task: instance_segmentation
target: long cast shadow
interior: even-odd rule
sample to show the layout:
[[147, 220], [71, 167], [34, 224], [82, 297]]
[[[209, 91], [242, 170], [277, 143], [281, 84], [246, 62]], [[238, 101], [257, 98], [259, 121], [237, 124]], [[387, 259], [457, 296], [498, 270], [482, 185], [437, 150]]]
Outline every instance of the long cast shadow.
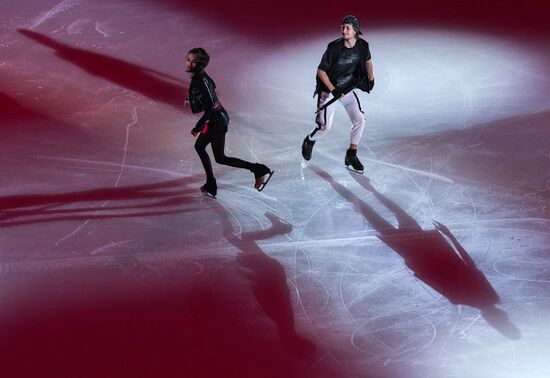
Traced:
[[[317, 167], [311, 166], [314, 172], [329, 183], [343, 198], [353, 204], [355, 208], [379, 234], [380, 240], [400, 255], [408, 268], [412, 270], [416, 277], [444, 296], [453, 304], [462, 304], [477, 308], [490, 325], [505, 336], [511, 339], [517, 339], [521, 338], [521, 332], [510, 320], [506, 312], [496, 307], [500, 300], [498, 295], [485, 276], [477, 267], [473, 260], [446, 226], [438, 222], [434, 222], [435, 230], [425, 230], [409, 215], [394, 202], [377, 191], [364, 176], [351, 175], [360, 185], [375, 196], [396, 217], [398, 225], [395, 227], [380, 215], [369, 205], [360, 199], [342, 185], [336, 182], [328, 173]], [[451, 244], [447, 241], [446, 237], [450, 240]]]
[[[15, 99], [11, 96], [3, 92], [0, 92], [0, 119], [3, 121], [0, 130], [1, 132], [10, 131], [16, 131], [8, 127], [10, 122], [24, 120], [26, 121], [31, 120], [47, 120], [52, 121], [54, 120], [44, 115], [26, 108], [23, 106]], [[58, 125], [60, 122], [56, 122]]]
[[[195, 202], [194, 197], [189, 193], [195, 193], [196, 189], [185, 188], [188, 184], [198, 181], [199, 177], [192, 176], [186, 178], [143, 185], [95, 189], [91, 190], [56, 194], [39, 194], [19, 195], [0, 197], [0, 227], [10, 227], [29, 224], [58, 221], [93, 219], [122, 218], [161, 215], [199, 210], [202, 208], [189, 208], [180, 206]], [[88, 202], [103, 202], [103, 205], [96, 205], [66, 208], [58, 208], [64, 206]], [[136, 204], [119, 206], [107, 205], [111, 201], [140, 201]], [[152, 211], [129, 212], [129, 210], [152, 209]], [[124, 211], [114, 213], [112, 211]]]
[[44, 140], [62, 140], [66, 143], [65, 149], [72, 145], [84, 145], [92, 143], [90, 133], [77, 125], [69, 124], [27, 107], [10, 95], [0, 91], [0, 145], [4, 153], [8, 148], [18, 152], [24, 147], [30, 146], [35, 150], [39, 149]]
[[39, 33], [25, 29], [17, 29], [21, 34], [56, 51], [57, 56], [79, 67], [92, 75], [104, 78], [114, 83], [139, 93], [155, 101], [165, 103], [178, 109], [182, 109], [185, 96], [185, 89], [181, 80], [146, 67], [126, 62], [122, 60], [94, 52], [70, 46], [59, 42], [54, 39]]
[[253, 293], [257, 301], [265, 313], [276, 324], [281, 342], [286, 349], [300, 358], [310, 361], [314, 358], [316, 347], [311, 341], [299, 335], [295, 329], [294, 314], [285, 271], [283, 266], [275, 259], [265, 254], [256, 241], [270, 239], [277, 235], [287, 234], [292, 230], [292, 226], [272, 213], [268, 212], [264, 215], [271, 223], [270, 228], [249, 232], [243, 232], [238, 237], [231, 223], [231, 215], [222, 205], [215, 209], [221, 221], [225, 238], [234, 246], [241, 251], [237, 257], [237, 261], [240, 273], [250, 281]]

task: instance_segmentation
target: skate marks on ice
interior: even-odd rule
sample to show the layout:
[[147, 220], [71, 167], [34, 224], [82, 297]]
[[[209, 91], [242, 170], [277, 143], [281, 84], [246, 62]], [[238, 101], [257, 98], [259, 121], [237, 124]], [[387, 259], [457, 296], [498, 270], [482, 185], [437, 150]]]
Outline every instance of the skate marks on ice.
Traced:
[[[35, 322], [34, 332], [40, 340], [31, 344], [38, 348], [46, 347], [51, 334], [58, 334], [57, 341], [75, 337], [92, 349], [83, 356], [80, 350], [67, 350], [60, 346], [64, 359], [87, 361], [97, 358], [95, 350], [115, 354], [120, 363], [138, 369], [151, 358], [169, 362], [178, 355], [180, 361], [189, 361], [186, 372], [215, 372], [214, 376], [227, 375], [228, 367], [236, 373], [229, 376], [255, 377], [263, 375], [258, 372], [275, 363], [270, 369], [277, 376], [307, 376], [308, 372], [317, 377], [342, 376], [330, 362], [315, 359], [316, 345], [305, 336], [295, 318], [293, 298], [283, 265], [263, 251], [259, 242], [286, 236], [294, 227], [270, 211], [256, 217], [255, 209], [245, 211], [239, 204], [224, 204], [223, 200], [207, 201], [211, 206], [202, 213], [210, 215], [209, 227], [213, 224], [222, 229], [226, 242], [222, 256], [209, 256], [208, 249], [202, 249], [200, 240], [196, 241], [198, 255], [191, 258], [185, 253], [158, 253], [108, 256], [96, 250], [102, 256], [46, 262], [50, 266], [40, 271], [28, 271], [40, 289], [29, 290], [49, 303], [52, 313], [43, 310], [44, 321]], [[110, 198], [119, 194], [121, 198], [163, 198], [178, 191], [177, 180], [170, 182], [126, 188], [99, 194]], [[12, 330], [0, 345], [2, 351], [11, 346], [8, 356], [14, 356], [17, 362], [27, 336], [28, 325], [10, 319], [1, 326], [11, 325]], [[33, 354], [28, 361], [44, 362], [77, 376], [78, 364], [70, 362], [63, 365], [61, 360], [47, 351], [53, 348], [47, 347], [43, 353]], [[8, 198], [6, 208], [17, 208], [60, 201], [58, 197], [47, 198], [34, 196], [27, 198]], [[17, 307], [31, 319], [38, 316], [32, 300], [27, 307]], [[101, 347], [96, 333], [104, 336], [111, 332], [109, 345]], [[93, 366], [91, 376], [98, 376], [107, 365], [100, 363]], [[90, 310], [75, 318], [75, 310], [92, 303]], [[135, 353], [147, 352], [143, 361], [133, 361], [131, 356]], [[93, 199], [92, 194], [74, 193], [74, 198]], [[150, 349], [161, 342], [163, 346], [162, 353]], [[136, 375], [157, 376], [145, 370]], [[147, 331], [151, 324], [156, 324], [154, 333]], [[121, 324], [108, 319], [128, 319]], [[118, 364], [114, 364], [110, 371], [119, 371]], [[107, 247], [114, 247], [126, 242], [122, 241]], [[20, 271], [16, 276], [20, 278], [25, 275]], [[15, 366], [10, 363], [7, 367], [8, 371]], [[140, 334], [138, 341], [131, 335]]]
[[284, 266], [274, 258], [266, 254], [258, 244], [259, 240], [267, 240], [279, 235], [286, 235], [292, 231], [293, 226], [271, 212], [266, 212], [265, 216], [272, 225], [264, 230], [263, 225], [258, 231], [244, 231], [239, 223], [240, 231], [235, 233], [232, 220], [237, 221], [235, 214], [221, 204], [214, 208], [222, 225], [224, 238], [239, 251], [236, 259], [239, 273], [249, 281], [255, 298], [264, 312], [277, 326], [278, 334], [281, 342], [288, 351], [305, 360], [312, 361], [314, 357], [316, 347], [311, 341], [297, 333], [295, 327], [294, 312]]
[[[249, 281], [256, 300], [263, 311], [276, 325], [281, 343], [291, 353], [305, 362], [314, 363], [312, 368], [328, 364], [344, 372], [344, 376], [353, 376], [358, 373], [362, 376], [395, 377], [390, 372], [392, 368], [383, 366], [379, 361], [369, 361], [369, 370], [362, 370], [356, 366], [357, 361], [364, 359], [365, 354], [350, 356], [350, 347], [344, 334], [333, 333], [343, 325], [329, 302], [333, 296], [324, 278], [312, 267], [315, 263], [303, 265], [300, 257], [293, 256], [287, 252], [295, 248], [295, 243], [286, 241], [284, 237], [293, 230], [293, 226], [271, 211], [267, 211], [263, 216], [256, 216], [253, 209], [248, 209], [240, 203], [225, 203], [218, 199], [219, 206], [214, 209], [222, 223], [224, 238], [238, 250], [237, 260], [238, 270]], [[296, 331], [305, 327], [315, 338], [315, 343], [304, 337], [304, 331]], [[286, 278], [285, 267], [292, 273], [290, 279]], [[268, 228], [264, 226], [266, 217], [270, 224]], [[330, 324], [324, 324], [323, 320], [331, 319]], [[318, 377], [331, 376], [322, 372]], [[246, 231], [251, 228], [258, 231]], [[298, 326], [295, 330], [295, 319]], [[268, 242], [260, 245], [260, 241]]]
[[438, 222], [434, 222], [435, 230], [423, 230], [417, 222], [394, 202], [377, 191], [364, 176], [351, 175], [366, 191], [370, 193], [394, 215], [398, 223], [397, 228], [386, 220], [368, 204], [342, 185], [338, 183], [326, 172], [315, 166], [311, 166], [312, 171], [329, 183], [342, 197], [351, 203], [354, 207], [378, 233], [378, 238], [399, 255], [415, 277], [448, 299], [454, 305], [464, 304], [478, 309], [489, 324], [506, 337], [513, 339], [521, 338], [520, 330], [510, 321], [506, 312], [496, 307], [500, 300], [498, 295], [483, 273], [477, 267], [474, 261], [446, 226]]
[[[111, 168], [116, 168], [120, 170], [122, 166], [121, 164], [108, 161], [102, 161], [85, 159], [69, 158], [54, 156], [34, 156], [35, 158], [61, 162], [66, 162], [71, 164], [84, 165], [87, 170], [101, 172], [106, 169]], [[180, 171], [171, 170], [163, 168], [156, 168], [153, 166], [130, 164], [125, 163], [124, 168], [128, 171], [145, 172], [155, 174], [167, 175], [173, 177], [179, 177], [183, 175]]]
[[431, 179], [437, 180], [451, 184], [454, 184], [453, 180], [444, 176], [431, 172], [416, 169], [404, 166], [398, 163], [394, 164], [386, 162], [379, 160], [368, 158], [362, 158], [363, 160], [382, 165], [398, 169], [405, 172], [427, 177]]
[[34, 20], [34, 21], [30, 29], [34, 29], [46, 21], [58, 14], [75, 7], [81, 3], [81, 0], [63, 0]]
[[[340, 333], [342, 322], [337, 310], [332, 306], [333, 294], [330, 282], [326, 282], [325, 272], [318, 271], [316, 265], [318, 256], [310, 261], [306, 254], [296, 256], [289, 253], [296, 248], [296, 242], [287, 240], [285, 236], [293, 231], [294, 227], [280, 216], [269, 210], [262, 215], [256, 214], [257, 209], [239, 201], [224, 202], [223, 199], [217, 201], [224, 209], [216, 209], [224, 227], [224, 236], [229, 243], [237, 248], [239, 272], [250, 280], [253, 292], [260, 307], [276, 324], [282, 345], [292, 354], [305, 361], [312, 361], [316, 367], [328, 364], [346, 373], [342, 376], [395, 377], [391, 373], [393, 367], [383, 367], [379, 360], [369, 360], [368, 371], [357, 367], [357, 362], [366, 358], [364, 352], [359, 355], [350, 349], [346, 333]], [[305, 337], [305, 329], [315, 338], [314, 343]], [[297, 326], [295, 332], [291, 314], [292, 309]], [[284, 266], [288, 272], [290, 277], [284, 278]], [[331, 375], [322, 373], [321, 377]], [[269, 223], [265, 226], [266, 217]]]
[[[126, 126], [125, 141], [123, 149], [123, 153], [117, 178], [114, 184], [115, 189], [119, 187], [119, 183], [121, 179], [126, 163], [126, 161], [129, 143], [130, 131], [131, 127], [138, 123], [138, 119], [137, 108], [134, 108], [132, 112], [132, 119]], [[91, 220], [91, 218], [87, 218], [82, 224], [77, 227], [71, 232], [66, 235], [55, 242], [55, 246], [56, 245], [72, 237], [82, 230]], [[102, 209], [107, 206], [110, 200], [107, 200], [101, 204], [100, 207]], [[92, 218], [102, 211], [98, 210], [92, 214]]]

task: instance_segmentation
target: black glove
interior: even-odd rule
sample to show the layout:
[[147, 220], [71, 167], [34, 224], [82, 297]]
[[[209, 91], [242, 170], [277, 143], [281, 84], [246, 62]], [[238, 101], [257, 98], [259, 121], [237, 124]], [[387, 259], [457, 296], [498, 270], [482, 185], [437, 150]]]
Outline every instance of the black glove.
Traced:
[[334, 97], [336, 98], [340, 98], [342, 96], [343, 92], [343, 90], [341, 88], [335, 87], [331, 92]]
[[369, 90], [367, 91], [370, 92], [374, 87], [374, 83], [375, 85], [374, 79], [370, 80], [369, 79], [368, 86]]

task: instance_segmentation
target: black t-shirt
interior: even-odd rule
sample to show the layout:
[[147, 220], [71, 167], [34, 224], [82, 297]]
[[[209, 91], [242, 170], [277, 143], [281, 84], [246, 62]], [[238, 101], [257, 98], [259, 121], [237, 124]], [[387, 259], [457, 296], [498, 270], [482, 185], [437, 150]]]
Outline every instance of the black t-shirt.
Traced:
[[[365, 40], [358, 38], [353, 48], [349, 48], [345, 47], [343, 37], [329, 43], [322, 57], [318, 68], [326, 72], [332, 84], [337, 87], [342, 88], [352, 84], [354, 77], [360, 68], [359, 63], [363, 64], [367, 61], [371, 59], [371, 56], [368, 43]], [[320, 91], [328, 91], [328, 88], [322, 83], [320, 79], [317, 79], [317, 84], [316, 93]]]

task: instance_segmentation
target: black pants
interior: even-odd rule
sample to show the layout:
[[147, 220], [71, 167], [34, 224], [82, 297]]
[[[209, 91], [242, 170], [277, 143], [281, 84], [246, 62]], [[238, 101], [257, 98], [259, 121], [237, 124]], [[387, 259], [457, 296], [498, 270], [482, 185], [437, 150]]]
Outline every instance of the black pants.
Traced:
[[226, 156], [224, 151], [225, 143], [225, 138], [226, 132], [217, 130], [215, 125], [209, 125], [206, 134], [200, 133], [195, 143], [195, 149], [201, 160], [208, 180], [214, 179], [211, 162], [208, 154], [205, 149], [210, 142], [215, 160], [219, 164], [240, 168], [247, 169], [253, 172], [254, 170], [254, 164], [237, 158]]

